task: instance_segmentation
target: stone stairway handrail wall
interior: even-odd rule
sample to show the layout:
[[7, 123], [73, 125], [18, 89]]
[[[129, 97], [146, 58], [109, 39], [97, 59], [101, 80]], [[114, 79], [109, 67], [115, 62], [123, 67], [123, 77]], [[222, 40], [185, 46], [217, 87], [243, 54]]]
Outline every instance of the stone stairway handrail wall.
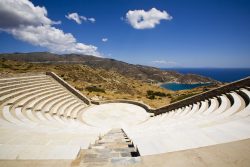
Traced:
[[46, 75], [48, 75], [55, 79], [58, 82], [62, 85], [68, 90], [76, 96], [81, 100], [88, 105], [92, 104], [91, 103], [91, 101], [85, 96], [69, 84], [58, 76], [58, 75], [53, 72], [46, 72]]
[[168, 112], [175, 109], [183, 107], [199, 102], [206, 100], [213, 97], [220, 96], [218, 95], [229, 93], [229, 92], [237, 90], [244, 87], [250, 86], [250, 76], [243, 79], [233, 82], [227, 84], [218, 88], [213, 89], [197, 95], [192, 96], [176, 102], [170, 104], [166, 106], [161, 107], [157, 109], [152, 109], [151, 112], [152, 112], [156, 115], [157, 115]]

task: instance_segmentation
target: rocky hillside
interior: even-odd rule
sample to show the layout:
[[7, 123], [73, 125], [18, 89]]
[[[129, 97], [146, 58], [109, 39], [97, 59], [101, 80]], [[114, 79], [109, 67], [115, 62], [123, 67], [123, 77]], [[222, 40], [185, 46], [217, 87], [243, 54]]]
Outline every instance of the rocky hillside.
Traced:
[[153, 107], [159, 107], [170, 103], [173, 92], [160, 87], [155, 84], [146, 83], [136, 79], [122, 75], [114, 71], [109, 71], [102, 69], [92, 68], [86, 65], [80, 64], [56, 64], [30, 63], [17, 61], [7, 60], [0, 59], [0, 77], [9, 77], [17, 75], [27, 75], [27, 73], [39, 73], [48, 71], [52, 71], [54, 72], [81, 92], [89, 98], [96, 100], [106, 100], [125, 99], [141, 101]]
[[112, 59], [95, 57], [94, 56], [80, 55], [74, 54], [60, 55], [44, 52], [33, 52], [31, 53], [22, 53], [4, 54], [0, 54], [0, 59], [12, 60], [16, 61], [37, 63], [56, 64], [80, 64], [87, 65], [88, 67], [96, 69], [97, 68], [115, 72], [125, 76], [151, 83], [166, 82], [189, 83], [204, 83], [208, 82], [215, 83], [219, 82], [210, 78], [193, 74], [182, 74], [175, 71], [167, 71], [152, 67], [139, 65], [130, 64], [120, 61]]

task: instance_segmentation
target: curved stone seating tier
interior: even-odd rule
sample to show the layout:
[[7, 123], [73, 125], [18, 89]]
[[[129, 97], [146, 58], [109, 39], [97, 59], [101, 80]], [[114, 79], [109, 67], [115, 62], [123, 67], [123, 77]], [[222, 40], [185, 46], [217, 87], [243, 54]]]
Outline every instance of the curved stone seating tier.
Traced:
[[0, 92], [4, 92], [4, 91], [13, 89], [18, 88], [19, 88], [31, 85], [37, 83], [50, 82], [47, 78], [46, 80], [44, 79], [40, 79], [38, 80], [32, 80], [27, 82], [23, 82], [15, 84], [9, 83], [5, 86], [3, 87], [1, 87]]
[[69, 95], [66, 93], [59, 93], [56, 95], [51, 97], [45, 98], [43, 98], [36, 102], [33, 106], [33, 110], [36, 111], [49, 112], [51, 107], [53, 107], [51, 106], [57, 102], [57, 101], [61, 101], [62, 98], [68, 98], [72, 96], [70, 95]]
[[86, 105], [82, 104], [81, 105], [76, 107], [72, 109], [71, 114], [72, 112], [72, 117], [70, 117], [75, 119], [80, 117], [79, 114], [79, 112], [80, 114], [82, 110], [83, 111], [86, 107]]
[[35, 84], [29, 85], [23, 86], [25, 87], [20, 87], [13, 89], [1, 92], [0, 94], [0, 98], [1, 104], [3, 100], [6, 100], [6, 97], [14, 98], [12, 97], [19, 94], [16, 93], [22, 94], [29, 91], [30, 90], [36, 90], [37, 86], [43, 86], [48, 84], [52, 84], [51, 85], [55, 83], [50, 83], [48, 80], [47, 82], [39, 83], [39, 82]]
[[181, 112], [179, 116], [182, 116], [186, 114], [191, 111], [192, 106], [190, 105], [188, 106], [186, 106], [185, 109]]
[[[45, 100], [38, 104], [34, 106], [33, 110], [35, 115], [37, 115], [37, 113], [50, 113], [50, 115], [53, 115], [52, 111], [51, 113], [52, 108], [60, 102], [66, 99], [72, 98], [72, 96], [71, 95], [63, 94], [59, 94], [55, 96], [47, 99], [48, 100]], [[44, 116], [40, 114], [38, 117], [40, 118]]]
[[197, 110], [197, 114], [201, 114], [202, 113], [208, 109], [208, 100], [204, 100], [206, 101], [202, 101], [201, 104], [201, 105], [198, 111]]
[[55, 89], [51, 91], [51, 89], [42, 93], [36, 95], [25, 102], [21, 108], [21, 112], [27, 117], [28, 117], [27, 112], [27, 110], [29, 110], [37, 104], [37, 103], [42, 101], [43, 98], [44, 100], [48, 98], [56, 96], [56, 95], [65, 93], [66, 94], [64, 90], [61, 90], [61, 88], [57, 89]]
[[[1, 101], [2, 107], [7, 104], [14, 104], [5, 109], [5, 111], [10, 109], [11, 113], [9, 116], [12, 115], [15, 117], [15, 112], [14, 112], [16, 107], [25, 106], [25, 108], [21, 108], [21, 114], [19, 108], [18, 111], [18, 117], [22, 117], [20, 119], [24, 120], [22, 113], [25, 113], [26, 110], [32, 108], [32, 109], [36, 106], [29, 105], [25, 103], [30, 103], [30, 101], [34, 101], [33, 104], [34, 104], [36, 100], [40, 98], [44, 98], [43, 95], [47, 95], [52, 93], [51, 92], [56, 92], [60, 93], [60, 89], [62, 90], [66, 88], [64, 88], [59, 84], [51, 78], [45, 75], [40, 75], [42, 76], [32, 77], [20, 77], [20, 79], [16, 78], [12, 78], [2, 79], [0, 81], [1, 86], [0, 89], [1, 99], [4, 99], [2, 100]], [[53, 87], [48, 87], [51, 85], [56, 85]], [[76, 98], [73, 94], [71, 96]], [[11, 82], [15, 82], [12, 85]], [[78, 103], [81, 103], [80, 99]], [[68, 90], [66, 92], [69, 94]], [[39, 96], [38, 98], [35, 96]], [[30, 116], [31, 112], [29, 112]], [[6, 83], [6, 85], [3, 84]], [[68, 94], [63, 94], [66, 95]], [[54, 96], [49, 96], [52, 97]]]
[[67, 118], [74, 118], [72, 117], [71, 117], [71, 113], [73, 109], [82, 105], [81, 103], [77, 102], [76, 102], [74, 103], [69, 106], [66, 107], [68, 108], [66, 108], [63, 116]]
[[16, 100], [14, 101], [8, 101], [8, 104], [13, 104], [10, 109], [12, 112], [13, 114], [13, 110], [17, 107], [23, 107], [26, 102], [27, 101], [37, 96], [37, 95], [41, 95], [42, 92], [42, 94], [51, 92], [52, 89], [58, 90], [59, 91], [60, 90], [58, 86], [48, 86], [47, 84], [47, 87], [41, 88], [34, 91], [30, 91], [30, 92], [21, 96], [19, 96], [15, 98], [12, 98]]
[[[237, 116], [244, 116], [245, 117], [250, 115], [250, 103], [248, 103], [248, 105], [240, 112], [236, 113]], [[247, 95], [249, 100], [250, 98], [250, 91], [246, 89], [242, 88], [244, 89], [240, 89], [241, 92], [245, 93], [246, 97]]]
[[55, 115], [57, 114], [62, 107], [64, 105], [71, 102], [75, 102], [77, 100], [75, 98], [71, 97], [69, 98], [64, 98], [62, 99], [51, 107], [50, 112], [50, 114]]
[[35, 76], [25, 76], [0, 79], [0, 107], [1, 111], [0, 124], [0, 159], [16, 159], [17, 157], [20, 159], [74, 159], [77, 155], [80, 149], [84, 149], [88, 148], [89, 144], [94, 142], [100, 134], [105, 132], [105, 130], [96, 128], [85, 124], [73, 118], [77, 118], [79, 111], [88, 106], [81, 100], [67, 89], [51, 77], [46, 75], [39, 75]]
[[20, 78], [16, 80], [11, 80], [13, 79], [8, 80], [4, 80], [0, 79], [0, 85], [1, 87], [6, 85], [2, 85], [4, 84], [12, 84], [23, 83], [35, 81], [41, 79], [47, 79], [47, 76], [42, 75], [44, 76], [32, 77], [27, 77], [20, 79], [22, 78]]
[[4, 79], [0, 79], [0, 87], [3, 88], [6, 86], [10, 86], [10, 83], [12, 87], [14, 85], [18, 85], [21, 84], [19, 85], [25, 84], [29, 82], [29, 83], [31, 82], [35, 82], [40, 80], [42, 81], [50, 79], [50, 78], [45, 75], [41, 75], [43, 76], [33, 77], [25, 77], [18, 79], [19, 78], [13, 79], [7, 79], [9, 80]]
[[[155, 121], [158, 122], [158, 126], [160, 124], [164, 124], [165, 126], [170, 125], [172, 126], [173, 125], [177, 124], [179, 122], [191, 120], [191, 121], [195, 121], [196, 118], [205, 118], [207, 119], [212, 116], [216, 110], [215, 109], [215, 107], [218, 107], [218, 101], [212, 97], [210, 106], [208, 108], [208, 102], [203, 102], [203, 105], [200, 105], [200, 109], [204, 111], [202, 112], [198, 112], [200, 111], [194, 112], [190, 112], [195, 109], [196, 111], [198, 105], [193, 105], [192, 110], [190, 108], [192, 107], [188, 106], [184, 109], [185, 110], [180, 109], [175, 113], [177, 113], [175, 117], [169, 117], [165, 116], [164, 118], [164, 115], [168, 115], [172, 114], [170, 113], [163, 114], [164, 120], [162, 120], [166, 122], [161, 122]], [[211, 115], [206, 115], [202, 114], [205, 112], [209, 112], [210, 114]], [[190, 114], [186, 114], [186, 110], [187, 111], [190, 113], [191, 113], [189, 117], [186, 117]], [[204, 105], [206, 109], [208, 110], [202, 109]], [[178, 112], [183, 112], [183, 114], [178, 114]], [[147, 128], [148, 124], [146, 121], [146, 126]], [[223, 102], [220, 104], [223, 105]], [[230, 100], [226, 101], [229, 102], [229, 101]], [[215, 104], [217, 105], [212, 105]], [[210, 112], [213, 111], [214, 111], [214, 112]], [[145, 126], [144, 124], [143, 126]]]
[[53, 83], [50, 83], [46, 84], [42, 84], [36, 85], [36, 87], [27, 88], [25, 91], [21, 90], [22, 91], [17, 91], [7, 95], [1, 97], [5, 99], [3, 100], [2, 101], [2, 105], [3, 103], [7, 103], [11, 104], [13, 103], [18, 99], [23, 100], [21, 99], [26, 99], [26, 96], [30, 97], [27, 95], [34, 95], [31, 93], [35, 92], [39, 92], [42, 89], [54, 88], [58, 88], [58, 86]]
[[[246, 103], [240, 95], [236, 92], [229, 92], [233, 100], [233, 104], [225, 95], [220, 95], [221, 103], [215, 98], [210, 99], [210, 105], [208, 108], [208, 101], [201, 102], [201, 105], [193, 104], [191, 111], [189, 106], [184, 109], [175, 109], [176, 117], [172, 116], [172, 111], [152, 118], [157, 121], [149, 121], [135, 127], [125, 129], [125, 130], [139, 150], [141, 155], [149, 155], [170, 152], [183, 150], [196, 148], [218, 144], [241, 140], [250, 138], [250, 133], [249, 124], [250, 118], [248, 116], [250, 112], [250, 105], [245, 105]], [[250, 97], [250, 92], [246, 89], [240, 89], [240, 91], [245, 93], [246, 96]], [[178, 112], [186, 112], [182, 114]], [[200, 108], [197, 110], [197, 105]], [[190, 112], [186, 113], [187, 109]]]
[[56, 114], [59, 116], [64, 116], [65, 113], [66, 115], [67, 108], [74, 104], [78, 103], [79, 101], [75, 99], [71, 101], [66, 103], [62, 104], [58, 110], [57, 110]]
[[172, 152], [203, 147], [244, 140], [250, 138], [250, 93], [249, 84], [245, 86], [238, 86], [234, 89], [224, 89], [208, 96], [203, 94], [205, 98], [201, 97], [200, 101], [196, 100], [187, 102], [182, 105], [173, 104], [178, 107], [165, 107], [170, 110], [164, 113], [160, 111], [161, 114], [152, 117], [144, 108], [133, 104], [121, 103], [108, 103], [99, 105], [89, 104], [89, 100], [83, 96], [71, 86], [54, 74], [53, 76], [43, 74], [28, 76], [18, 76], [10, 78], [0, 78], [0, 159], [32, 159], [36, 160], [69, 159], [75, 159], [79, 153], [81, 149], [87, 149], [91, 143], [93, 144], [102, 135], [114, 128], [122, 128], [126, 134], [132, 141], [134, 146], [137, 147], [141, 156]]
[[37, 91], [39, 89], [47, 88], [47, 87], [51, 85], [51, 86], [55, 84], [38, 84], [37, 86], [36, 84], [36, 88], [33, 84], [31, 87], [33, 88], [29, 88], [22, 90], [21, 90], [14, 92], [11, 93], [0, 97], [2, 99], [0, 105], [0, 110], [5, 106], [3, 105], [8, 105], [12, 104], [17, 100], [15, 99], [22, 98], [23, 98], [28, 95], [26, 94], [33, 91]]
[[200, 104], [198, 103], [199, 104], [194, 104], [192, 105], [192, 109], [186, 114], [183, 116], [185, 117], [195, 114], [197, 111], [198, 113], [199, 107]]
[[219, 114], [225, 111], [229, 108], [231, 107], [231, 105], [230, 101], [227, 97], [226, 95], [222, 95], [218, 98], [220, 98], [221, 102], [220, 106], [215, 110], [213, 110], [215, 111], [211, 113], [214, 115], [215, 114]]

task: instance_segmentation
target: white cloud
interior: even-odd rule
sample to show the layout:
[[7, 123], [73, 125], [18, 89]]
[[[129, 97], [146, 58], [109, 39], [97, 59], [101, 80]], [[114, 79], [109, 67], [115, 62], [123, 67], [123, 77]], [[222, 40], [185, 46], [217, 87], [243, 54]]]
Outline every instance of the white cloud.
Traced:
[[54, 25], [58, 25], [62, 23], [61, 21], [54, 21], [52, 22]]
[[153, 8], [148, 11], [140, 10], [129, 10], [126, 14], [126, 20], [133, 28], [138, 29], [149, 29], [153, 28], [158, 24], [160, 24], [160, 21], [163, 20], [171, 20], [172, 18], [166, 11], [162, 11], [155, 9], [157, 8]]
[[74, 38], [72, 34], [68, 33], [64, 33], [63, 31], [53, 27], [47, 25], [45, 26], [40, 26], [36, 27], [32, 26], [21, 27], [16, 29], [14, 28], [7, 31], [8, 32], [16, 37], [16, 38], [34, 45], [48, 48], [50, 51], [58, 53], [77, 53], [82, 54], [80, 53], [91, 55], [100, 55], [97, 53], [97, 49], [95, 46], [82, 44], [83, 43], [77, 43], [75, 38]]
[[169, 65], [173, 66], [178, 65], [178, 63], [173, 61], [160, 60], [156, 60], [151, 62], [154, 64], [163, 65]]
[[70, 20], [74, 20], [77, 24], [82, 24], [82, 21], [86, 21], [84, 22], [91, 21], [89, 22], [94, 23], [96, 20], [93, 18], [88, 18], [84, 16], [81, 16], [77, 13], [71, 13], [65, 16], [65, 17]]
[[44, 8], [46, 7], [34, 6], [30, 1], [26, 0], [1, 0], [0, 3], [0, 15], [1, 17], [0, 22], [1, 28], [7, 28], [16, 27], [20, 25], [32, 25], [36, 26], [43, 25], [49, 25], [53, 23], [47, 16], [47, 10]]
[[49, 49], [49, 51], [57, 53], [74, 53], [85, 54], [89, 55], [100, 56], [100, 54], [97, 50], [97, 47], [91, 45], [87, 45], [82, 43], [78, 43], [74, 37], [71, 33], [64, 33], [63, 31], [52, 26], [54, 24], [60, 24], [60, 22], [55, 22], [51, 20], [47, 17], [47, 11], [44, 7], [34, 6], [30, 1], [26, 0], [0, 0], [0, 31], [3, 31], [13, 35], [17, 39], [27, 42], [33, 45], [38, 46], [44, 47]]
[[95, 18], [88, 18], [89, 21], [93, 23], [96, 21]]
[[108, 38], [102, 38], [103, 43], [104, 42], [107, 42], [108, 40]]
[[85, 19], [81, 17], [76, 13], [71, 13], [65, 16], [65, 17], [70, 20], [74, 20], [77, 24], [81, 24], [83, 22], [81, 21]]

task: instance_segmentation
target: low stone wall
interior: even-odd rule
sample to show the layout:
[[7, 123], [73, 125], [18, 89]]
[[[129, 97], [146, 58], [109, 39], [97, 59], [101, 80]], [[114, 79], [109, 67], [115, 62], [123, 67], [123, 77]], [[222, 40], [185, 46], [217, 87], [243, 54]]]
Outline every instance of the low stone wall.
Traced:
[[126, 103], [133, 104], [139, 106], [143, 108], [148, 112], [152, 112], [152, 108], [151, 107], [147, 105], [142, 102], [130, 100], [118, 99], [117, 100], [113, 100], [97, 101], [91, 101], [92, 104], [101, 105], [99, 104], [114, 103]]
[[82, 94], [81, 93], [81, 92], [77, 90], [72, 86], [62, 79], [57, 75], [53, 72], [46, 72], [46, 75], [48, 75], [55, 79], [55, 80], [61, 84], [72, 93], [80, 99], [85, 103], [89, 105], [91, 104], [91, 102], [87, 97]]
[[179, 108], [196, 103], [214, 97], [237, 90], [237, 89], [245, 87], [250, 87], [250, 77], [249, 77], [242, 79], [225, 85], [220, 87], [203, 93], [196, 95], [190, 97], [163, 107], [156, 109], [150, 111], [157, 115], [168, 112], [175, 109]]

